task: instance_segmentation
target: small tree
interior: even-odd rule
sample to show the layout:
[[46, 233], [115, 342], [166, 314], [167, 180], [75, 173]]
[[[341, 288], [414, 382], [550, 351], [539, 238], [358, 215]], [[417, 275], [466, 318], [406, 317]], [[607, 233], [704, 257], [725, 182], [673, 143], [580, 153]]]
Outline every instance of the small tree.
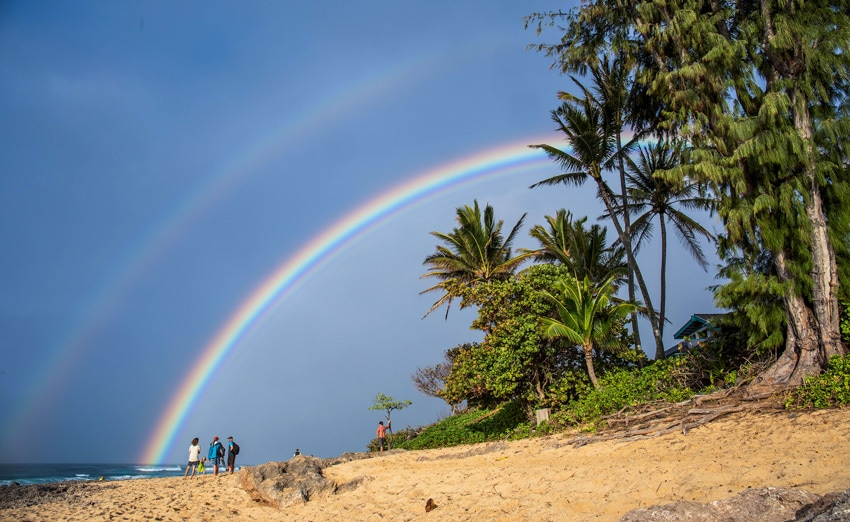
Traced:
[[595, 286], [586, 275], [582, 281], [572, 277], [566, 277], [556, 282], [553, 293], [545, 292], [557, 310], [558, 319], [547, 316], [540, 317], [544, 338], [563, 338], [581, 347], [583, 351], [590, 380], [596, 389], [600, 388], [595, 373], [593, 361], [593, 349], [600, 351], [609, 348], [606, 342], [611, 342], [610, 335], [618, 323], [640, 308], [636, 303], [618, 300], [612, 297], [614, 289], [613, 282], [617, 275], [612, 276]]
[[[392, 434], [391, 423], [391, 412], [394, 410], [400, 410], [412, 404], [411, 400], [398, 401], [394, 401], [393, 398], [382, 393], [378, 393], [375, 398], [372, 406], [369, 407], [369, 410], [376, 411], [386, 411], [387, 429]], [[391, 441], [389, 444], [389, 449], [391, 449]], [[392, 439], [388, 438], [388, 442]]]

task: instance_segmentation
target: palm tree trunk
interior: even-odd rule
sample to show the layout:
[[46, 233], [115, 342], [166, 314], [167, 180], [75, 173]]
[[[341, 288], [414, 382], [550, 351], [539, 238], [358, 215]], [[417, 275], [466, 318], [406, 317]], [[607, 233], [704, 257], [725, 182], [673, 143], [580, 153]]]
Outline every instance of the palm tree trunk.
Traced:
[[659, 360], [664, 358], [664, 348], [659, 322], [658, 315], [653, 307], [648, 289], [643, 278], [632, 249], [630, 239], [626, 237], [625, 232], [616, 215], [609, 194], [609, 189], [599, 174], [592, 177], [597, 184], [599, 194], [604, 203], [626, 252], [628, 263], [632, 269], [644, 300], [647, 315], [651, 326], [656, 347], [655, 359]]
[[[622, 152], [622, 137], [619, 130], [616, 135], [618, 159], [618, 165], [621, 187], [621, 194], [623, 209], [624, 232], [627, 237], [631, 238], [631, 225], [630, 214], [627, 196], [627, 190], [625, 168]], [[642, 351], [642, 347], [639, 328], [638, 314], [636, 310], [632, 315], [631, 320], [634, 339], [634, 346], [637, 351]], [[634, 275], [631, 264], [629, 264], [627, 281], [629, 300], [635, 303], [635, 284]]]
[[589, 377], [595, 389], [600, 389], [601, 387], [598, 382], [597, 378], [595, 374], [593, 361], [592, 357], [593, 353], [593, 347], [591, 343], [585, 343], [582, 348], [583, 348], [584, 355], [586, 366], [588, 371]]
[[666, 225], [663, 213], [659, 215], [661, 238], [660, 289], [659, 316], [659, 329], [663, 338], [663, 332], [666, 320], [666, 283], [667, 239]]

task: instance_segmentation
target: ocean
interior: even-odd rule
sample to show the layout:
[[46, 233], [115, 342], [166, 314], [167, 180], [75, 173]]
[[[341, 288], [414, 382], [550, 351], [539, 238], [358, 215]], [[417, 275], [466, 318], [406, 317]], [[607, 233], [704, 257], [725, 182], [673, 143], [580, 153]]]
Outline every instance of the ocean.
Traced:
[[74, 480], [82, 481], [91, 480], [119, 480], [182, 476], [186, 465], [129, 465], [107, 464], [0, 464], [0, 486], [9, 485], [16, 482], [21, 485], [36, 484]]

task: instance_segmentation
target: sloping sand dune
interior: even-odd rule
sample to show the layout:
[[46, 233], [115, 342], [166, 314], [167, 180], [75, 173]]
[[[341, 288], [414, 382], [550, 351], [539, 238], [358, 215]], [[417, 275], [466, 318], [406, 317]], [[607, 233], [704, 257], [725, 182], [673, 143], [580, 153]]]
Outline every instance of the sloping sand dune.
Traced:
[[[282, 511], [254, 504], [243, 489], [237, 476], [139, 480], [107, 483], [87, 483], [84, 489], [69, 498], [57, 498], [29, 507], [0, 509], [1, 520], [375, 520], [616, 520], [633, 508], [682, 500], [704, 502], [729, 497], [746, 489], [770, 486], [797, 487], [819, 494], [850, 488], [850, 410], [734, 415], [690, 431], [686, 436], [675, 434], [644, 440], [599, 442], [576, 448], [568, 444], [569, 436], [563, 435], [507, 443], [500, 442], [438, 450], [399, 453], [327, 467], [324, 475], [340, 484], [360, 479], [359, 487]], [[425, 505], [429, 497], [437, 507], [426, 514]]]

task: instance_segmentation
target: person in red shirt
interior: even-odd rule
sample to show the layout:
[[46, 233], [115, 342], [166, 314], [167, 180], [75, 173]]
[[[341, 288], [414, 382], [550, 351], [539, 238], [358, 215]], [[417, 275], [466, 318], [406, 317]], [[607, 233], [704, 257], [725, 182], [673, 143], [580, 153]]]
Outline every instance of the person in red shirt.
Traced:
[[379, 452], [382, 452], [386, 443], [386, 431], [389, 426], [385, 426], [381, 420], [376, 430], [376, 434], [378, 441]]

